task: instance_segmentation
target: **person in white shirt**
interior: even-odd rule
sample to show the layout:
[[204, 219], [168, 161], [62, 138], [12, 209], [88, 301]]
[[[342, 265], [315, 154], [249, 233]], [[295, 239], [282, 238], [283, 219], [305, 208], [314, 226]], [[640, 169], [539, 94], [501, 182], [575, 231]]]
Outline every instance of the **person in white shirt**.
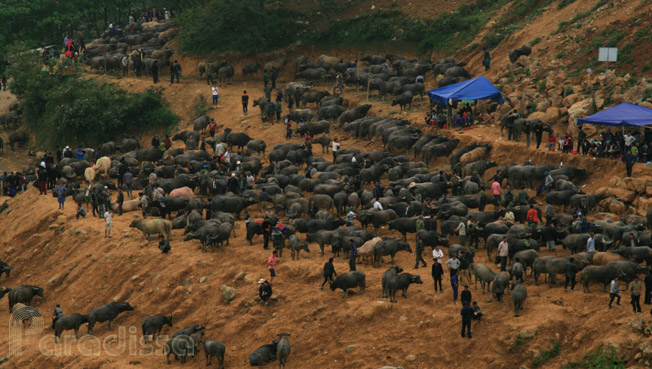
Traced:
[[353, 164], [357, 164], [357, 154], [355, 154], [352, 156], [351, 163]]
[[337, 152], [340, 148], [340, 143], [339, 143], [337, 138], [335, 138], [332, 143], [332, 147], [333, 161], [335, 161], [337, 153]]
[[217, 106], [218, 102], [218, 88], [216, 84], [213, 84], [212, 89], [211, 87], [212, 93], [212, 101], [214, 106]]
[[377, 198], [373, 205], [373, 207], [374, 209], [382, 211], [383, 210], [383, 206], [382, 205], [378, 200]]
[[433, 253], [433, 262], [435, 262], [435, 261], [440, 264], [442, 263], [444, 255], [443, 251], [442, 251], [440, 246], [436, 246], [433, 250], [432, 255]]
[[112, 211], [113, 210], [109, 209], [104, 213], [105, 225], [105, 238], [111, 238], [112, 218]]

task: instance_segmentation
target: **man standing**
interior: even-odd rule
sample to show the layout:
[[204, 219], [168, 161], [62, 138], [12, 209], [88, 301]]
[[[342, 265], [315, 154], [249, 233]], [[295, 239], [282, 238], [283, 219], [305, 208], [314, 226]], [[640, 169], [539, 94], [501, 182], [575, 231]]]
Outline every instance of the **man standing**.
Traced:
[[242, 98], [241, 98], [243, 109], [243, 114], [247, 114], [248, 112], [248, 105], [249, 97], [247, 94], [247, 90], [243, 91]]
[[455, 277], [457, 274], [458, 269], [460, 265], [460, 262], [456, 254], [453, 254], [451, 258], [445, 263], [449, 270], [451, 277], [451, 281], [454, 275]]
[[467, 246], [466, 245], [466, 222], [467, 218], [463, 217], [455, 230], [459, 234], [460, 240], [460, 245], [463, 247]]
[[324, 280], [321, 286], [322, 290], [325, 284], [325, 283], [334, 281], [333, 280], [333, 276], [337, 276], [333, 264], [333, 259], [332, 257], [324, 264], [323, 271]]
[[433, 263], [442, 264], [444, 254], [439, 245], [437, 245], [433, 250]]
[[418, 238], [417, 238], [415, 250], [416, 258], [415, 269], [418, 269], [419, 265], [419, 262], [421, 262], [423, 267], [424, 267], [428, 266], [423, 258], [424, 245], [422, 240]]
[[509, 249], [507, 239], [506, 237], [503, 237], [503, 240], [499, 243], [498, 248], [498, 252], [501, 266], [499, 270], [503, 272], [506, 271], [506, 266], [507, 260], [509, 253]]
[[632, 175], [632, 169], [634, 164], [636, 160], [636, 156], [632, 155], [631, 150], [628, 150], [626, 154], [623, 158], [622, 161], [625, 163], [626, 167], [627, 177], [631, 177]]
[[641, 284], [638, 275], [635, 275], [633, 281], [629, 285], [628, 289], [630, 294], [631, 302], [630, 302], [633, 308], [634, 313], [638, 313], [642, 312], [640, 304]]
[[465, 336], [465, 327], [466, 329], [466, 335], [467, 333], [469, 339], [471, 339], [472, 338], [471, 333], [471, 322], [474, 317], [474, 310], [468, 305], [464, 305], [462, 309], [461, 310], [462, 322], [462, 326], [461, 337], [464, 338]]
[[494, 204], [496, 207], [500, 206], [501, 202], [501, 188], [500, 184], [497, 180], [493, 180], [495, 181], [491, 184], [491, 188], [492, 194], [494, 198]]
[[121, 216], [123, 212], [124, 195], [121, 188], [120, 189], [119, 187], [116, 201], [118, 205], [119, 216]]
[[104, 214], [105, 222], [105, 238], [111, 238], [112, 218], [112, 209], [109, 208]]
[[264, 249], [268, 249], [269, 241], [270, 238], [271, 224], [269, 220], [269, 217], [265, 216], [264, 220], [262, 223], [262, 230], [264, 242]]
[[591, 255], [593, 255], [594, 254], [596, 250], [595, 249], [594, 232], [590, 232], [589, 237], [587, 240], [586, 248], [588, 253]]
[[278, 76], [278, 72], [276, 68], [274, 67], [272, 68], [271, 83], [272, 81], [271, 86], [272, 89], [276, 89], [276, 80]]
[[483, 48], [483, 61], [482, 63], [485, 68], [486, 72], [487, 71], [490, 69], [490, 65], [491, 59], [490, 54], [486, 48]]
[[533, 128], [533, 129], [536, 139], [536, 148], [539, 149], [542, 139], [543, 130], [543, 126], [541, 122], [539, 121], [536, 122]]
[[622, 292], [618, 290], [618, 278], [617, 276], [611, 281], [610, 288], [610, 300], [608, 306], [610, 310], [612, 307], [612, 303], [614, 299], [617, 299], [616, 305], [620, 306], [620, 297], [619, 293]]
[[645, 295], [644, 302], [647, 306], [651, 303], [652, 297], [652, 273], [649, 269], [644, 280], [645, 286]]
[[350, 256], [349, 263], [350, 271], [356, 271], [356, 259], [358, 254], [357, 247], [353, 240], [351, 240], [350, 243]]
[[64, 210], [65, 196], [67, 189], [63, 184], [64, 183], [60, 183], [58, 187], [54, 190], [57, 195], [59, 207], [60, 210]]
[[124, 75], [126, 76], [128, 73], [129, 56], [124, 56], [121, 61], [122, 68], [123, 74]]
[[577, 274], [577, 265], [575, 264], [575, 260], [572, 256], [565, 268], [565, 280], [564, 289], [566, 292], [569, 282], [571, 286], [571, 290], [574, 290], [576, 274]]
[[434, 288], [436, 293], [438, 291], [443, 292], [442, 285], [442, 277], [444, 272], [441, 263], [437, 262], [436, 259], [433, 259], [433, 263], [431, 272], [434, 282]]
[[339, 143], [337, 138], [334, 138], [332, 145], [332, 148], [333, 162], [335, 162], [337, 154], [337, 152], [340, 148], [340, 143]]
[[461, 302], [463, 306], [470, 306], [472, 299], [472, 295], [469, 289], [469, 285], [465, 285], [463, 290], [461, 293]]
[[150, 68], [153, 80], [154, 85], [155, 84], [159, 82], [158, 76], [159, 70], [158, 61], [156, 60], [154, 61], [153, 61]]
[[180, 74], [182, 70], [181, 66], [180, 65], [176, 59], [174, 63], [175, 68], [174, 73], [175, 71], [174, 76], [176, 77], [177, 83], [180, 83]]
[[213, 106], [217, 106], [218, 104], [218, 94], [219, 92], [216, 83], [213, 83], [213, 85], [211, 89], [212, 93], [212, 100]]

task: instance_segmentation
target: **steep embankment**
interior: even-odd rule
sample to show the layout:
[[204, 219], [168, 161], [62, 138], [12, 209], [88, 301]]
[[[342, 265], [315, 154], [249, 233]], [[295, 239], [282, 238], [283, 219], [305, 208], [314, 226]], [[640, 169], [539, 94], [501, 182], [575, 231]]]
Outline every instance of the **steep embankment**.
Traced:
[[[146, 242], [140, 232], [128, 227], [132, 220], [141, 218], [136, 212], [115, 217], [113, 239], [103, 239], [103, 224], [99, 218], [75, 219], [71, 201], [64, 212], [57, 211], [55, 199], [30, 188], [27, 193], [8, 201], [11, 209], [0, 214], [2, 234], [0, 257], [16, 268], [3, 284], [8, 287], [31, 283], [45, 287], [45, 299], [34, 299], [48, 322], [51, 309], [59, 302], [66, 313], [85, 312], [113, 300], [127, 300], [137, 309], [116, 319], [114, 332], [103, 323], [94, 328], [98, 339], [87, 337], [69, 343], [70, 348], [53, 355], [53, 331], [47, 330], [22, 341], [23, 353], [4, 363], [8, 367], [48, 367], [57, 366], [95, 368], [160, 367], [166, 361], [148, 346], [139, 345], [141, 320], [156, 313], [173, 314], [174, 326], [163, 330], [166, 335], [190, 324], [206, 324], [208, 337], [226, 342], [228, 368], [246, 368], [248, 354], [280, 332], [291, 332], [292, 352], [287, 368], [374, 368], [394, 364], [409, 368], [452, 368], [472, 366], [507, 368], [529, 365], [539, 352], [551, 348], [551, 339], [561, 343], [561, 353], [545, 365], [560, 368], [570, 359], [577, 359], [606, 341], [618, 345], [620, 352], [633, 358], [638, 338], [630, 333], [629, 323], [633, 316], [626, 306], [607, 311], [605, 294], [595, 285], [591, 294], [561, 291], [560, 287], [536, 286], [528, 276], [528, 299], [520, 318], [514, 318], [510, 299], [496, 303], [489, 294], [470, 288], [485, 312], [485, 321], [473, 327], [473, 340], [458, 337], [460, 304], [452, 304], [450, 284], [444, 283], [445, 293], [434, 295], [429, 268], [412, 270], [414, 256], [400, 252], [396, 262], [412, 273], [419, 274], [425, 284], [411, 286], [407, 300], [401, 298], [396, 305], [380, 298], [380, 278], [388, 263], [379, 268], [359, 264], [368, 277], [366, 293], [343, 300], [338, 293], [318, 289], [323, 261], [316, 244], [311, 245], [312, 252], [295, 261], [286, 252], [279, 263], [274, 289], [276, 297], [267, 308], [256, 301], [256, 280], [267, 275], [266, 256], [258, 236], [251, 247], [244, 239], [244, 222], [236, 224], [237, 237], [226, 247], [214, 253], [200, 253], [197, 241], [183, 242], [182, 230], [173, 231], [171, 255], [161, 255], [153, 241]], [[244, 88], [254, 97], [260, 93], [260, 81], [238, 81], [221, 88], [220, 106], [208, 112], [219, 124], [267, 141], [269, 147], [285, 141], [282, 125], [262, 126], [255, 110], [244, 117], [238, 100]], [[527, 155], [535, 161], [559, 162], [559, 153], [543, 155], [520, 144], [499, 140], [497, 128], [485, 127], [454, 133], [466, 143], [476, 140], [493, 143], [492, 158], [500, 162], [525, 160]], [[187, 128], [199, 94], [209, 97], [205, 82], [185, 79], [181, 85], [166, 86], [165, 95], [172, 109], [184, 119], [179, 129]], [[409, 116], [418, 126], [425, 104], [416, 104], [408, 115], [383, 102], [373, 100], [375, 114]], [[336, 128], [330, 134], [341, 138], [343, 147], [354, 147], [364, 150], [381, 149], [379, 142], [358, 141]], [[613, 162], [574, 157], [571, 162], [618, 175], [621, 169]], [[121, 78], [115, 82], [136, 92], [150, 85], [146, 79]], [[236, 298], [228, 305], [219, 292], [222, 284], [236, 288]], [[339, 274], [347, 270], [346, 259], [336, 257], [335, 266]], [[348, 91], [346, 97], [352, 103], [364, 99], [364, 94]], [[6, 306], [0, 310], [8, 318], [0, 322], [0, 328], [9, 331], [9, 314]], [[490, 265], [484, 249], [480, 250], [475, 261]], [[202, 355], [189, 361], [185, 366], [203, 366]], [[0, 339], [3, 352], [7, 352], [11, 335]], [[249, 209], [255, 219], [261, 218], [259, 207]], [[178, 361], [170, 367], [183, 367]], [[386, 229], [380, 235], [391, 235]]]

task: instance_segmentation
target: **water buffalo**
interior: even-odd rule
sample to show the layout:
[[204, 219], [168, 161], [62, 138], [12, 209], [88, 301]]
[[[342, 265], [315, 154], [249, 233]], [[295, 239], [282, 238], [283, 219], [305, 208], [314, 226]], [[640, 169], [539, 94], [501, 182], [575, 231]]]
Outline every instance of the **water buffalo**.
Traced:
[[93, 335], [93, 328], [96, 322], [103, 322], [108, 320], [109, 329], [112, 329], [112, 321], [121, 313], [125, 311], [132, 311], [135, 309], [127, 302], [112, 302], [90, 311], [88, 318], [89, 322], [88, 329], [88, 334]]

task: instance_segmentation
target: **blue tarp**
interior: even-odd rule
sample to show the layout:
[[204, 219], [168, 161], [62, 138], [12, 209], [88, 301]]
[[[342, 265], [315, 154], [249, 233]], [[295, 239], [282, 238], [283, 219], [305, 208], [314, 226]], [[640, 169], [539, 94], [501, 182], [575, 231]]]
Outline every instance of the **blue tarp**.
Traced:
[[502, 103], [504, 102], [502, 95], [498, 89], [488, 80], [483, 76], [450, 85], [441, 88], [428, 91], [429, 99], [448, 105], [449, 99], [456, 100], [469, 100], [492, 99]]
[[577, 124], [588, 123], [588, 124], [612, 126], [644, 126], [652, 124], [652, 109], [646, 107], [640, 106], [625, 102], [587, 117], [578, 119]]

